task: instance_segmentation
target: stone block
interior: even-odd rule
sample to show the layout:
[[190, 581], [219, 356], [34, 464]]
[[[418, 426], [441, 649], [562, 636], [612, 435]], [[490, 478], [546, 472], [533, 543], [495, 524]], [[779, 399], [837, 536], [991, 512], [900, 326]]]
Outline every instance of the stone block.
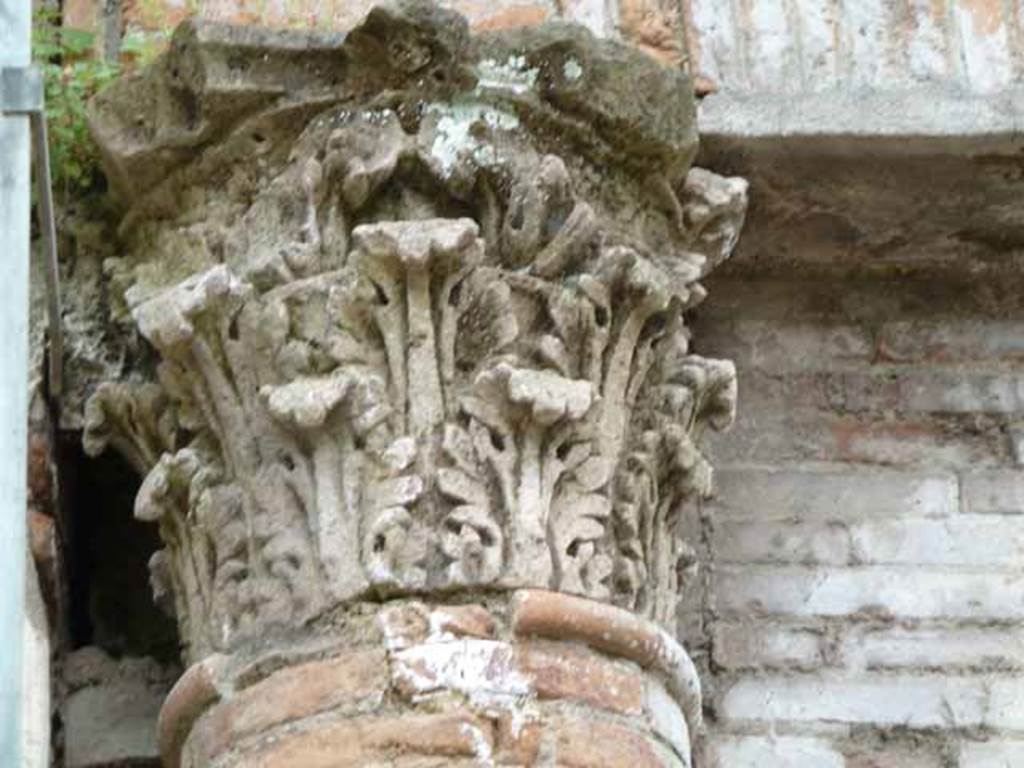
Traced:
[[85, 768], [115, 764], [127, 764], [149, 760], [156, 761], [159, 756], [156, 731], [157, 716], [167, 691], [152, 687], [140, 680], [114, 680], [101, 684], [80, 689], [69, 696], [64, 705], [65, 749], [65, 763], [68, 768]]
[[823, 630], [767, 625], [755, 621], [745, 622], [717, 621], [713, 629], [713, 657], [716, 664], [728, 670], [759, 668], [784, 668], [813, 669], [826, 665]]
[[788, 523], [780, 521], [766, 523], [728, 520], [715, 524], [712, 537], [715, 561], [722, 563], [771, 563], [846, 564], [851, 560], [850, 534], [845, 524], [837, 522]]
[[886, 744], [883, 738], [877, 747], [871, 745], [864, 747], [856, 741], [852, 747], [847, 747], [845, 768], [946, 768], [950, 765], [948, 755], [944, 754], [942, 740], [919, 740], [915, 743], [912, 737], [906, 740], [911, 744]]
[[917, 564], [959, 566], [1019, 570], [1024, 560], [1024, 516], [1014, 518], [973, 515], [962, 515], [945, 519], [918, 519], [887, 521], [873, 521], [852, 525], [849, 532], [855, 562], [866, 564]]
[[1014, 768], [1024, 764], [1024, 741], [1020, 740], [1002, 739], [995, 739], [983, 742], [966, 742], [960, 745], [958, 768]]
[[975, 514], [1024, 514], [1024, 472], [1020, 468], [969, 472], [964, 473], [961, 478], [964, 512]]
[[855, 520], [864, 518], [933, 517], [955, 514], [959, 506], [957, 480], [952, 474], [849, 467], [842, 465], [803, 465], [795, 467], [780, 467], [734, 465], [716, 470], [717, 495], [712, 504], [715, 515], [724, 518], [753, 518], [759, 520]]
[[987, 424], [976, 419], [971, 430], [964, 430], [960, 417], [938, 418], [925, 414], [895, 418], [887, 414], [838, 415], [817, 413], [808, 414], [809, 428], [815, 424], [826, 439], [821, 440], [820, 455], [830, 460], [857, 463], [897, 466], [949, 467], [954, 468], [967, 466], [978, 467], [1003, 463], [1007, 459], [1006, 438], [998, 418]]
[[874, 520], [844, 523], [834, 521], [799, 523], [774, 522], [770, 523], [727, 521], [716, 524], [713, 535], [713, 547], [716, 561], [723, 563], [796, 563], [809, 565], [878, 564], [941, 565], [1014, 569], [1024, 560], [1024, 518], [1001, 518], [979, 515], [964, 515], [938, 519]]
[[726, 720], [773, 720], [803, 723], [828, 721], [853, 724], [897, 725], [910, 728], [941, 728], [1004, 724], [1009, 718], [1004, 714], [996, 715], [989, 711], [996, 694], [989, 693], [990, 679], [977, 677], [950, 677], [939, 675], [913, 676], [888, 676], [863, 675], [856, 677], [770, 677], [740, 680], [725, 691], [721, 711]]
[[724, 736], [715, 739], [713, 747], [713, 765], [717, 768], [808, 768], [844, 768], [845, 764], [843, 757], [829, 742], [821, 739], [794, 737]]
[[994, 729], [1018, 732], [1024, 729], [1024, 677], [1008, 675], [986, 678], [986, 691], [988, 698], [984, 720], [984, 724]]
[[849, 628], [844, 634], [841, 653], [845, 664], [853, 668], [868, 669], [927, 668], [950, 671], [957, 669], [989, 670], [994, 669], [1024, 669], [1024, 627], [969, 627], [894, 629], [867, 630], [861, 633]]
[[891, 410], [896, 413], [931, 413], [954, 414], [976, 413], [1007, 414], [1024, 410], [1024, 377], [1014, 372], [985, 372], [924, 369], [903, 370], [881, 368], [870, 372], [839, 372], [830, 374], [826, 387], [828, 402], [835, 409], [855, 412]]
[[882, 359], [894, 362], [925, 364], [944, 364], [975, 361], [992, 361], [1015, 362], [1024, 358], [1024, 324], [1011, 320], [987, 320], [954, 316], [935, 319], [915, 319], [899, 320], [883, 323], [879, 331], [879, 353]]
[[727, 322], [709, 322], [702, 325], [701, 340], [705, 347], [733, 360], [743, 372], [754, 370], [775, 374], [790, 374], [797, 371], [831, 370], [844, 365], [870, 363], [876, 350], [867, 329], [858, 325], [814, 322], [789, 323], [773, 317], [769, 322], [757, 317], [739, 317]]
[[714, 602], [723, 616], [739, 617], [757, 613], [805, 617], [858, 615], [886, 618], [950, 618], [1006, 621], [1024, 619], [1024, 602], [1020, 599], [1024, 586], [1024, 574], [992, 571], [955, 573], [943, 567], [908, 569], [898, 567], [812, 568], [793, 566], [722, 566], [715, 571], [712, 584]]

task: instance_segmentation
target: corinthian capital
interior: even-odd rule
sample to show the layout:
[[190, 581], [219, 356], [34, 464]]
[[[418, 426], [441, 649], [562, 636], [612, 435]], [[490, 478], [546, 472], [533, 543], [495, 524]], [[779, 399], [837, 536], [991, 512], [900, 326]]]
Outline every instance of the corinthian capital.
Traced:
[[130, 314], [161, 360], [143, 384], [102, 386], [88, 408], [87, 447], [123, 449], [145, 475], [135, 514], [159, 524], [166, 547], [153, 559], [154, 583], [172, 600], [190, 659], [243, 652], [279, 632], [319, 625], [366, 601], [548, 590], [601, 600], [671, 628], [687, 534], [678, 525], [682, 505], [711, 491], [711, 470], [699, 447], [703, 429], [728, 427], [735, 407], [736, 375], [731, 363], [692, 355], [685, 313], [705, 297], [701, 281], [733, 248], [745, 211], [745, 182], [690, 168], [698, 139], [689, 77], [574, 27], [555, 25], [470, 39], [462, 17], [413, 3], [396, 10], [377, 9], [347, 38], [265, 32], [193, 22], [177, 30], [170, 52], [142, 75], [115, 85], [93, 105], [92, 121], [115, 189], [126, 204], [123, 256], [110, 268]]

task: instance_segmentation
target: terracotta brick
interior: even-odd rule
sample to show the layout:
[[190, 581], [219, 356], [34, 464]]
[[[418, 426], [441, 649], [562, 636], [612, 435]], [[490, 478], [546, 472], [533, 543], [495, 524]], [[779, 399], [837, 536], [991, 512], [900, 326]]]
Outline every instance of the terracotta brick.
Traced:
[[157, 735], [159, 750], [165, 765], [171, 768], [178, 768], [181, 761], [182, 745], [199, 716], [221, 696], [217, 685], [225, 657], [212, 656], [189, 667], [173, 687], [160, 710], [157, 722]]
[[[390, 717], [365, 717], [318, 725], [309, 731], [291, 734], [268, 741], [243, 755], [235, 765], [251, 768], [332, 768], [373, 764], [377, 762], [391, 764], [401, 757], [426, 756], [446, 759], [427, 765], [446, 764], [453, 758], [472, 758], [482, 763], [488, 760], [493, 750], [494, 736], [491, 724], [466, 713], [421, 715], [408, 713]], [[415, 765], [423, 765], [422, 761], [416, 760]]]
[[512, 603], [512, 629], [519, 636], [533, 636], [581, 642], [593, 648], [658, 670], [667, 677], [669, 691], [681, 707], [695, 744], [702, 742], [704, 730], [699, 679], [692, 661], [682, 647], [656, 624], [617, 607], [574, 596], [543, 590], [521, 590], [515, 594]]
[[39, 571], [45, 571], [48, 576], [53, 576], [56, 562], [56, 532], [53, 518], [30, 508], [27, 520], [27, 530], [30, 549]]
[[556, 737], [556, 763], [564, 768], [663, 768], [674, 765], [681, 766], [681, 761], [675, 760], [665, 751], [659, 749], [652, 738], [639, 731], [625, 726], [607, 722], [574, 718], [564, 718], [552, 724]]
[[550, 9], [542, 5], [532, 4], [522, 4], [501, 8], [493, 13], [471, 20], [471, 26], [474, 31], [489, 31], [534, 26], [542, 23], [550, 19], [551, 15]]
[[439, 631], [459, 637], [466, 637], [491, 638], [495, 636], [496, 625], [494, 617], [483, 606], [477, 605], [440, 606], [431, 611], [430, 618], [431, 627]]
[[678, 2], [666, 2], [662, 0], [623, 0], [620, 4], [619, 25], [623, 35], [626, 39], [667, 66], [678, 66], [686, 61], [685, 38], [684, 26]]
[[494, 617], [480, 605], [459, 605], [430, 608], [416, 601], [385, 608], [379, 612], [377, 619], [389, 650], [399, 650], [431, 640], [438, 640], [460, 637], [493, 638], [496, 628]]
[[186, 18], [191, 15], [196, 4], [191, 3], [186, 0], [124, 0], [122, 7], [122, 18], [125, 28], [149, 31], [169, 31]]
[[583, 702], [600, 708], [627, 714], [639, 714], [643, 708], [644, 678], [639, 670], [564, 643], [555, 644], [526, 643], [515, 647], [515, 666], [529, 680], [540, 699], [568, 699]]
[[517, 593], [514, 600], [512, 624], [514, 632], [521, 636], [533, 635], [548, 638], [583, 642], [597, 649], [622, 656], [646, 666], [656, 662], [663, 642], [661, 634], [655, 626], [631, 613], [613, 606], [564, 594], [542, 590], [524, 590]]
[[495, 758], [499, 765], [517, 765], [524, 766], [536, 764], [544, 730], [542, 723], [537, 721], [525, 721], [522, 713], [502, 714], [497, 720], [496, 747]]
[[64, 0], [61, 7], [61, 22], [63, 26], [81, 30], [97, 31], [100, 12], [100, 0]]
[[197, 752], [209, 759], [245, 738], [259, 734], [281, 724], [331, 710], [346, 704], [355, 704], [375, 695], [382, 696], [388, 685], [387, 661], [383, 649], [370, 649], [350, 652], [335, 658], [310, 662], [278, 671], [216, 707], [197, 723], [192, 739]]
[[41, 507], [49, 507], [53, 502], [53, 458], [50, 441], [43, 430], [29, 432], [28, 440], [27, 467], [28, 497], [31, 502]]
[[406, 603], [387, 607], [379, 612], [377, 616], [378, 623], [384, 635], [385, 643], [389, 650], [399, 650], [425, 641], [429, 635], [430, 629], [427, 610], [421, 603]]

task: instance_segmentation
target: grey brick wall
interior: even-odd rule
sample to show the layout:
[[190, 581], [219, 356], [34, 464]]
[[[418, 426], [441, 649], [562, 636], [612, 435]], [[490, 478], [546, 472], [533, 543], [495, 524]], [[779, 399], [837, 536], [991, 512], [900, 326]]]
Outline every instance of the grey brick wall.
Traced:
[[953, 304], [927, 300], [950, 292], [924, 280], [860, 281], [846, 276], [805, 281], [737, 275], [711, 282], [708, 303], [696, 312], [695, 340], [700, 352], [735, 358], [740, 373], [740, 416], [735, 432], [713, 441], [719, 494], [704, 510], [707, 571], [703, 635], [690, 638], [691, 645], [704, 645], [720, 767], [787, 766], [814, 768], [985, 768], [1024, 765], [1024, 477], [1013, 446], [1012, 428], [1022, 411], [1024, 315], [1019, 298], [996, 299], [991, 285], [963, 283]]

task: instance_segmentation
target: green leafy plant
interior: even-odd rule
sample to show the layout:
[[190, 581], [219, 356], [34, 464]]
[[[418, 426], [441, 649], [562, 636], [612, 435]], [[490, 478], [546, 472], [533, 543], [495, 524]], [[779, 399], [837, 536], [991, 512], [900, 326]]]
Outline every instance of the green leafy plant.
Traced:
[[86, 121], [86, 105], [89, 99], [119, 74], [120, 66], [103, 60], [95, 51], [95, 35], [87, 31], [61, 27], [57, 12], [41, 11], [36, 14], [33, 27], [33, 59], [43, 72], [45, 104], [49, 135], [52, 181], [57, 199], [65, 202], [72, 195], [87, 191], [95, 183], [99, 157], [97, 149], [89, 134]]

